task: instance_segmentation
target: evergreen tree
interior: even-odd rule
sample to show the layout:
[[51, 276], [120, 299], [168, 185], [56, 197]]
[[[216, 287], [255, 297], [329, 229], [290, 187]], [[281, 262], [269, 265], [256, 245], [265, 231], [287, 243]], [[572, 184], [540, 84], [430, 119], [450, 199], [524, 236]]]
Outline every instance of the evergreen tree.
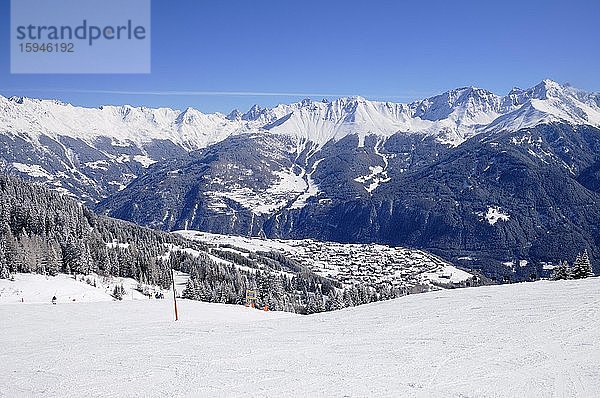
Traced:
[[331, 311], [338, 310], [344, 308], [344, 303], [338, 292], [337, 292], [335, 288], [331, 288], [333, 289], [330, 289], [328, 299], [326, 305], [326, 311]]
[[315, 301], [315, 312], [318, 313], [325, 311], [324, 298], [321, 292], [321, 288], [317, 286], [316, 292], [314, 297]]
[[115, 285], [115, 286], [113, 290], [113, 297], [118, 300], [122, 300], [124, 296], [126, 293], [124, 288], [122, 284], [120, 285]]
[[186, 288], [183, 290], [182, 294], [182, 298], [193, 300], [199, 300], [200, 298], [197, 287], [197, 285], [196, 281], [194, 277], [190, 277], [187, 282], [186, 284]]
[[[198, 300], [240, 304], [244, 303], [247, 289], [256, 291], [258, 306], [267, 305], [272, 309], [300, 312], [314, 312], [356, 305], [373, 300], [374, 290], [370, 288], [350, 289], [344, 292], [343, 300], [336, 290], [342, 288], [339, 283], [334, 287], [331, 281], [315, 274], [304, 265], [281, 253], [261, 252], [240, 254], [238, 250], [221, 250], [171, 234], [140, 227], [132, 224], [96, 215], [84, 206], [69, 197], [49, 190], [39, 185], [31, 184], [0, 174], [0, 278], [19, 272], [30, 272], [54, 275], [59, 272], [89, 275], [93, 272], [103, 276], [130, 277], [145, 285], [156, 285], [166, 289], [171, 287], [171, 268], [189, 274], [191, 280], [186, 287], [185, 296]], [[122, 299], [125, 291], [122, 285], [116, 285], [112, 292], [115, 298]], [[213, 262], [209, 254], [227, 261], [227, 265]], [[194, 256], [182, 249], [194, 249]], [[325, 303], [323, 296], [329, 297]]]
[[350, 289], [345, 289], [343, 293], [343, 298], [344, 306], [347, 307], [351, 307], [355, 306], [355, 302], [350, 291]]
[[562, 280], [571, 279], [571, 270], [567, 262], [565, 261], [561, 261], [557, 267], [555, 268], [552, 276], [552, 280]]
[[319, 312], [317, 308], [317, 304], [315, 298], [313, 294], [309, 294], [307, 297], [306, 302], [305, 313], [308, 314], [313, 314]]
[[572, 269], [572, 275], [573, 279], [581, 279], [593, 276], [592, 266], [588, 254], [587, 249], [582, 253], [577, 256]]
[[0, 279], [8, 279], [10, 276], [8, 265], [6, 257], [6, 251], [5, 247], [6, 245], [3, 239], [1, 237], [0, 240]]
[[113, 290], [112, 296], [116, 299], [121, 300], [122, 300], [122, 295], [119, 286], [115, 286]]

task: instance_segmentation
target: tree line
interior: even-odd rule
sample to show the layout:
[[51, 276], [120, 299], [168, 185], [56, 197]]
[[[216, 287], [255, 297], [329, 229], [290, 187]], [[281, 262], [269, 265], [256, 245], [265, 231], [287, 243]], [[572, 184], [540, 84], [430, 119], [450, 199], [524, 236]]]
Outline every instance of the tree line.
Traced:
[[[247, 304], [247, 290], [254, 292], [252, 304], [261, 309], [265, 307], [271, 310], [279, 310], [304, 314], [310, 314], [340, 309], [378, 301], [400, 297], [410, 293], [416, 293], [427, 290], [427, 286], [400, 287], [387, 283], [372, 285], [359, 284], [354, 286], [344, 286], [338, 281], [333, 281], [301, 268], [298, 273], [292, 273], [290, 269], [298, 269], [301, 265], [279, 253], [269, 252], [260, 252], [248, 257], [267, 256], [254, 263], [244, 256], [226, 256], [231, 264], [218, 263], [203, 255], [195, 256], [185, 253], [177, 253], [172, 257], [183, 272], [188, 273], [190, 277], [182, 294], [184, 298], [201, 301], [234, 304]], [[257, 264], [269, 262], [270, 268], [258, 267]]]
[[554, 270], [552, 278], [554, 280], [583, 279], [594, 275], [592, 265], [586, 248], [585, 250], [577, 255], [571, 267], [567, 261], [561, 261], [559, 265]]
[[167, 265], [158, 260], [165, 253], [167, 245], [178, 245], [201, 250], [205, 249], [200, 243], [188, 241], [178, 236], [137, 226], [127, 222], [97, 215], [74, 199], [36, 184], [28, 183], [14, 177], [0, 175], [0, 278], [8, 278], [10, 274], [19, 272], [52, 275], [59, 273], [74, 274], [86, 274], [95, 273], [108, 276], [130, 277], [142, 282], [168, 288], [171, 282], [171, 272]]

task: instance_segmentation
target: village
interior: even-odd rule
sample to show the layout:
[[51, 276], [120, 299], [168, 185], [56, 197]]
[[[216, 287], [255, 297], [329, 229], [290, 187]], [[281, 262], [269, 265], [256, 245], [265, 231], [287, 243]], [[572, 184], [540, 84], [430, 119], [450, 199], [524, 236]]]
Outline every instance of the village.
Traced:
[[281, 241], [290, 246], [295, 250], [286, 253], [296, 260], [309, 266], [312, 271], [322, 276], [337, 280], [346, 285], [364, 284], [373, 286], [385, 283], [391, 284], [393, 287], [409, 289], [413, 288], [418, 291], [429, 290], [434, 290], [438, 287], [460, 287], [476, 277], [455, 267], [449, 263], [434, 255], [418, 250], [374, 244], [346, 244], [331, 242], [323, 242], [312, 240]]

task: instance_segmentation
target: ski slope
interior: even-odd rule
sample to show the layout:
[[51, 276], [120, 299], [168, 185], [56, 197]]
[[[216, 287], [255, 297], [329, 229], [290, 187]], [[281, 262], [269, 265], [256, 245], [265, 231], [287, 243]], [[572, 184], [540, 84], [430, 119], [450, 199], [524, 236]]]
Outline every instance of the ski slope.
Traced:
[[104, 302], [65, 304], [10, 304], [0, 305], [2, 348], [0, 352], [0, 397], [74, 397], [203, 396], [218, 397], [257, 396], [280, 397], [332, 396], [341, 397], [597, 397], [600, 387], [600, 278], [578, 281], [542, 282], [439, 291], [327, 313], [308, 316], [259, 311], [237, 306], [181, 301], [181, 320], [176, 323], [171, 320], [171, 302], [167, 300]]
[[[173, 289], [165, 289], [152, 285], [140, 285], [135, 279], [120, 277], [104, 277], [96, 274], [84, 275], [73, 275], [59, 274], [55, 276], [48, 276], [36, 274], [29, 274], [17, 273], [12, 275], [13, 280], [0, 279], [0, 304], [17, 303], [31, 304], [50, 303], [53, 296], [57, 298], [57, 303], [69, 303], [107, 301], [114, 301], [113, 293], [115, 286], [122, 286], [124, 290], [123, 300], [149, 300], [148, 296], [139, 291], [140, 288], [151, 294], [158, 293], [171, 297]], [[186, 286], [189, 275], [178, 271], [174, 271], [177, 296], [181, 295]]]

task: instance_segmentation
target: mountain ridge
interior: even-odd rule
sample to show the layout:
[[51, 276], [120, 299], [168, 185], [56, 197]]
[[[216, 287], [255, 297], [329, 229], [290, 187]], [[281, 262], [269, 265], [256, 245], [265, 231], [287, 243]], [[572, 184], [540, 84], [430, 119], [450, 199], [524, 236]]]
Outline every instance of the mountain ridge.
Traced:
[[[513, 89], [504, 97], [478, 87], [463, 87], [447, 91], [441, 94], [408, 103], [372, 101], [359, 96], [343, 97], [330, 101], [315, 101], [308, 98], [298, 102], [266, 108], [255, 105], [243, 114], [236, 109], [227, 115], [220, 113], [204, 113], [190, 106], [183, 111], [170, 108], [157, 108], [105, 105], [95, 108], [81, 107], [55, 100], [42, 100], [25, 97], [0, 97], [0, 128], [15, 133], [62, 135], [89, 140], [100, 137], [109, 137], [122, 141], [145, 142], [153, 139], [166, 138], [188, 150], [202, 149], [233, 134], [266, 130], [271, 124], [275, 133], [282, 133], [324, 144], [331, 139], [339, 139], [350, 133], [370, 133], [387, 135], [399, 132], [419, 133], [430, 135], [446, 128], [455, 130], [454, 146], [479, 132], [478, 126], [492, 123], [499, 117], [516, 110], [532, 100], [546, 100], [559, 97], [563, 102], [578, 102], [574, 107], [580, 109], [580, 119], [568, 112], [556, 116], [570, 122], [582, 123], [581, 115], [595, 113], [587, 122], [596, 126], [600, 125], [600, 96], [583, 91], [547, 79], [528, 89]], [[330, 128], [331, 134], [316, 134], [311, 130], [299, 132], [300, 127]], [[541, 112], [560, 113], [561, 109], [536, 109]], [[90, 125], [77, 124], [76, 118], [90, 120]], [[333, 122], [334, 126], [318, 124], [319, 120]], [[74, 113], [75, 117], [69, 118], [68, 111]], [[21, 109], [22, 105], [31, 109]], [[348, 123], [347, 128], [340, 126]]]

